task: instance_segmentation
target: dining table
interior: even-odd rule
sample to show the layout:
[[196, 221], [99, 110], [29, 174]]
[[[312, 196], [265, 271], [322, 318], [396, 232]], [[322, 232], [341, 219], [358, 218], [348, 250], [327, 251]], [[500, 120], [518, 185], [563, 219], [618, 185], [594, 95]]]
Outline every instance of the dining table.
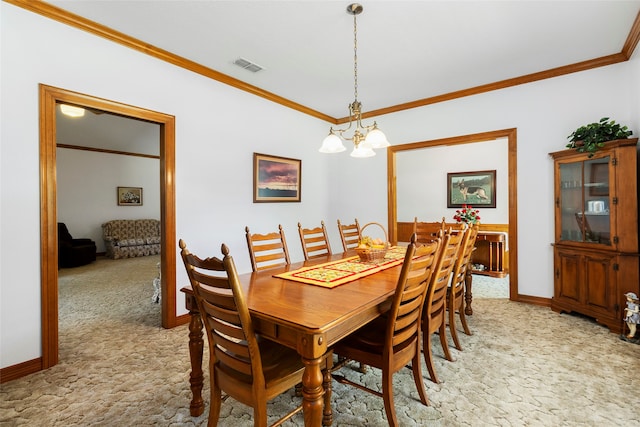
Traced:
[[[337, 342], [387, 311], [394, 294], [401, 269], [405, 247], [397, 246], [394, 258], [362, 264], [354, 251], [320, 257], [279, 267], [239, 275], [255, 331], [262, 336], [296, 350], [305, 366], [302, 383], [304, 426], [330, 425], [333, 421], [330, 405], [330, 388], [324, 391], [323, 358]], [[192, 416], [200, 416], [204, 410], [202, 391], [204, 378], [202, 369], [203, 349], [204, 344], [202, 323], [193, 291], [189, 285], [180, 289], [185, 295], [185, 303], [190, 315], [189, 334], [189, 348], [191, 365], [190, 382], [192, 397], [190, 412]], [[331, 268], [346, 265], [353, 271], [336, 271]], [[325, 393], [329, 393], [329, 399], [325, 399]]]

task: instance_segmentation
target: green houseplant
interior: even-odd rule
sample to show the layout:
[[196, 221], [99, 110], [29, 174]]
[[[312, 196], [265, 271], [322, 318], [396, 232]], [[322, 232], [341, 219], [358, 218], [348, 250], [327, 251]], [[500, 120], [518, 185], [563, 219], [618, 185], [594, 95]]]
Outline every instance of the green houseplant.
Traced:
[[627, 126], [623, 126], [605, 116], [597, 122], [585, 125], [578, 128], [566, 138], [571, 142], [565, 146], [568, 148], [574, 148], [579, 152], [584, 153], [588, 153], [591, 158], [597, 150], [603, 147], [605, 142], [620, 139], [627, 139], [632, 133]]

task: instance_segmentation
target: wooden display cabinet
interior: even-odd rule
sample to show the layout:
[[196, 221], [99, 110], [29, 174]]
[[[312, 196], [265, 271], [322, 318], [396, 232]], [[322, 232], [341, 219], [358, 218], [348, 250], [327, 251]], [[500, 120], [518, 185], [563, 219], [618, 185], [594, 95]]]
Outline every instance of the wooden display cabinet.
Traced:
[[554, 275], [554, 296], [550, 307], [556, 312], [576, 312], [592, 317], [598, 322], [607, 326], [612, 332], [619, 333], [625, 331], [626, 325], [623, 320], [626, 303], [625, 292], [640, 293], [640, 267], [638, 249], [638, 231], [637, 138], [609, 142], [592, 157], [571, 149], [549, 154], [554, 158], [555, 212]]

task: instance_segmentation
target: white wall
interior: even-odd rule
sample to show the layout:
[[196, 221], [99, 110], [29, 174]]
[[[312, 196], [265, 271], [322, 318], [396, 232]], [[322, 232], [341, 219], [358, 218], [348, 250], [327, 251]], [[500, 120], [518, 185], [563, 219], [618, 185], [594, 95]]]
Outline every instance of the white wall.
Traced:
[[[316, 153], [321, 140], [326, 133], [326, 123], [123, 47], [2, 2], [0, 6], [1, 24], [1, 109], [0, 182], [1, 188], [0, 229], [0, 366], [4, 367], [41, 357], [40, 272], [39, 124], [38, 84], [42, 83], [176, 116], [176, 225], [178, 238], [183, 238], [195, 253], [218, 255], [222, 241], [228, 244], [240, 271], [251, 271], [244, 234], [245, 224], [257, 232], [275, 231], [279, 222], [285, 226], [293, 259], [303, 259], [296, 232], [297, 222], [314, 224], [326, 218], [329, 190], [325, 182], [326, 160]], [[254, 204], [252, 198], [252, 152], [258, 152], [302, 159], [302, 203]], [[177, 289], [187, 282], [183, 266], [177, 264]], [[176, 291], [178, 314], [185, 312], [181, 293]]]
[[[98, 252], [105, 252], [101, 224], [107, 221], [117, 219], [160, 219], [160, 168], [158, 159], [62, 148], [58, 148], [56, 152], [57, 170], [57, 192], [58, 222], [64, 222], [74, 238], [90, 238], [95, 241]], [[143, 206], [121, 206], [117, 204], [116, 190], [118, 186], [143, 187]]]
[[396, 157], [397, 216], [398, 222], [412, 222], [416, 216], [421, 221], [440, 221], [443, 216], [448, 222], [454, 222], [453, 217], [457, 208], [447, 208], [447, 174], [451, 173], [496, 170], [496, 208], [488, 208], [474, 202], [474, 198], [470, 196], [468, 203], [480, 211], [481, 222], [487, 224], [507, 224], [509, 220], [508, 213], [508, 139], [502, 138], [498, 140], [451, 146], [442, 146], [397, 152]]
[[[380, 152], [373, 159], [355, 160], [344, 154], [321, 156], [316, 151], [328, 128], [326, 123], [205, 78], [2, 2], [0, 6], [2, 39], [0, 135], [0, 366], [5, 367], [40, 357], [40, 246], [38, 82], [174, 115], [176, 119], [176, 202], [177, 238], [184, 238], [195, 253], [217, 254], [222, 241], [228, 244], [241, 272], [250, 270], [243, 228], [249, 224], [254, 232], [272, 231], [281, 222], [286, 229], [293, 259], [303, 259], [296, 235], [296, 223], [313, 224], [325, 219], [335, 248], [339, 248], [335, 220], [387, 223], [386, 153]], [[568, 134], [578, 126], [609, 115], [639, 132], [640, 67], [637, 53], [630, 62], [379, 117], [378, 122], [393, 145], [515, 127], [518, 131], [519, 256], [520, 294], [547, 297], [552, 295], [552, 260], [550, 243], [553, 235], [552, 164], [547, 152], [563, 149]], [[302, 203], [252, 204], [252, 155], [253, 151], [302, 159]], [[177, 265], [177, 287], [187, 282], [181, 265]], [[184, 313], [182, 297], [178, 291], [178, 314]]]
[[[552, 247], [554, 222], [553, 197], [553, 163], [548, 153], [565, 149], [568, 135], [579, 126], [596, 121], [606, 116], [629, 126], [637, 137], [640, 132], [640, 124], [637, 112], [640, 95], [638, 91], [638, 53], [632, 61], [428, 106], [375, 118], [392, 144], [402, 144], [517, 127], [518, 207], [518, 250], [519, 294], [549, 298], [553, 296], [553, 258]], [[386, 179], [376, 174], [365, 191], [354, 191], [349, 194], [336, 192], [334, 207], [357, 214], [359, 206], [367, 205], [366, 215], [370, 218], [386, 218]], [[350, 162], [344, 158], [333, 160], [330, 166], [347, 172], [330, 176], [330, 185], [335, 188], [348, 181], [352, 187], [361, 188], [364, 178], [368, 178], [374, 170], [386, 171], [386, 154], [380, 153], [370, 163]], [[442, 162], [449, 162], [448, 154], [442, 154]]]

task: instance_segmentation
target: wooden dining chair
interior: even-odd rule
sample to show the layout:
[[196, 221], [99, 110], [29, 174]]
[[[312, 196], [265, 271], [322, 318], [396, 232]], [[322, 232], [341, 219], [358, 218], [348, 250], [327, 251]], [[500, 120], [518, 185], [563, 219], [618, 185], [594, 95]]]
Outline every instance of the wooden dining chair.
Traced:
[[246, 233], [246, 237], [252, 268], [254, 272], [261, 270], [290, 264], [290, 259], [284, 231], [281, 224], [279, 227], [279, 231], [266, 234], [252, 234], [248, 226], [245, 229]]
[[447, 291], [448, 327], [456, 348], [461, 351], [462, 349], [457, 333], [455, 318], [457, 312], [465, 334], [472, 335], [468, 325], [464, 310], [464, 306], [466, 286], [465, 282], [470, 267], [471, 259], [471, 255], [474, 249], [479, 227], [476, 225], [470, 225], [464, 232], [460, 245], [457, 258], [452, 270], [451, 283]]
[[417, 236], [417, 241], [421, 243], [425, 243], [437, 238], [440, 233], [445, 231], [445, 217], [443, 217], [441, 222], [424, 222], [418, 221], [417, 216], [414, 219], [413, 231]]
[[361, 229], [358, 221], [356, 217], [354, 224], [345, 225], [341, 224], [340, 220], [337, 220], [338, 228], [344, 252], [347, 252], [348, 250], [355, 249], [359, 244], [361, 236]]
[[393, 395], [393, 374], [411, 363], [414, 379], [421, 401], [425, 406], [429, 404], [422, 376], [420, 355], [421, 317], [427, 287], [440, 246], [439, 238], [425, 245], [418, 245], [414, 234], [407, 249], [391, 306], [388, 312], [340, 341], [334, 346], [334, 352], [345, 357], [382, 370], [382, 393], [336, 374], [332, 375], [338, 382], [351, 385], [383, 398], [388, 422], [390, 426], [398, 426]]
[[458, 252], [463, 235], [462, 233], [454, 233], [449, 228], [444, 234], [438, 260], [433, 270], [428, 287], [422, 317], [422, 332], [423, 342], [422, 349], [431, 380], [435, 383], [439, 383], [433, 362], [432, 337], [434, 333], [438, 333], [444, 356], [448, 361], [453, 361], [446, 338], [446, 318], [447, 308], [446, 301], [447, 291], [453, 267], [457, 258]]
[[[302, 382], [304, 367], [301, 358], [296, 351], [259, 336], [255, 333], [252, 321], [234, 262], [226, 245], [222, 244], [221, 251], [224, 256], [222, 260], [216, 257], [203, 259], [189, 252], [184, 241], [180, 239], [181, 254], [197, 303], [206, 332], [209, 349], [210, 408], [208, 426], [217, 426], [222, 402], [222, 391], [238, 401], [254, 409], [254, 426], [267, 426], [267, 402]], [[331, 352], [324, 360], [324, 388], [330, 392], [330, 372], [332, 357]], [[272, 425], [279, 425], [303, 409], [301, 404]]]
[[320, 227], [310, 228], [303, 228], [300, 222], [297, 224], [305, 261], [311, 258], [321, 256], [331, 255], [332, 253], [327, 231], [323, 220]]
[[449, 229], [454, 233], [463, 232], [467, 227], [467, 223], [447, 222], [444, 216], [440, 222], [426, 222], [418, 221], [417, 217], [414, 218], [413, 232], [417, 234], [418, 238], [418, 242], [427, 242], [437, 236], [440, 231], [444, 232]]

